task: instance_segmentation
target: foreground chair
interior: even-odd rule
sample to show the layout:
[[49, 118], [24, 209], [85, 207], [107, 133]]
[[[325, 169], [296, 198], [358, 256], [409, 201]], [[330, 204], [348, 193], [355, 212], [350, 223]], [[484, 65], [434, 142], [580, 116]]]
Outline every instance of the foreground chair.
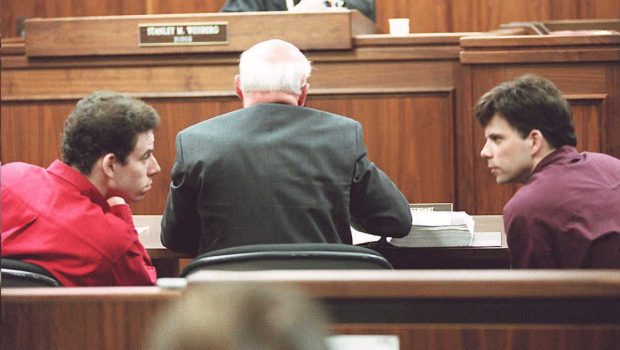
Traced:
[[62, 285], [55, 279], [53, 275], [43, 268], [37, 265], [14, 259], [0, 258], [1, 272], [1, 288], [14, 287], [58, 287]]
[[197, 257], [182, 270], [181, 277], [185, 277], [190, 274], [202, 269], [215, 270], [235, 270], [239, 271], [250, 270], [309, 269], [392, 269], [391, 265], [380, 253], [367, 248], [344, 244], [320, 243], [293, 243], [289, 244], [269, 244], [251, 245], [222, 249], [206, 253]]

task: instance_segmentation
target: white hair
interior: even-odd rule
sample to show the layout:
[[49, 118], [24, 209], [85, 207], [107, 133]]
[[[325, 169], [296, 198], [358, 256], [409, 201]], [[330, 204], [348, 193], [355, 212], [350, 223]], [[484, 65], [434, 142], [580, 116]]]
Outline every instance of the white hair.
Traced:
[[270, 92], [279, 91], [298, 95], [309, 77], [311, 72], [311, 63], [307, 59], [297, 60], [283, 60], [278, 62], [274, 62], [260, 55], [256, 55], [251, 49], [244, 52], [241, 56], [239, 66], [240, 74], [239, 72], [241, 89], [244, 93], [251, 92]]

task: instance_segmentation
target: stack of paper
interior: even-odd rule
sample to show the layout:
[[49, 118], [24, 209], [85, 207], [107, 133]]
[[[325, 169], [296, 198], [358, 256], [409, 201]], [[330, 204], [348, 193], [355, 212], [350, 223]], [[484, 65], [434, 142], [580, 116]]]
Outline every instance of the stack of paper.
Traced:
[[412, 210], [412, 226], [409, 234], [402, 238], [392, 238], [390, 243], [396, 246], [409, 247], [465, 247], [471, 245], [474, 237], [474, 221], [472, 217], [464, 212], [436, 211], [420, 211]]

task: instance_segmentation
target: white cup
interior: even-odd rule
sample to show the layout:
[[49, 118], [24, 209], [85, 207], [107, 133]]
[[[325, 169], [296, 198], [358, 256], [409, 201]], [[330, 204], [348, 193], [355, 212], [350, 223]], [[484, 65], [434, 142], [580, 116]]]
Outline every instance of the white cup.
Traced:
[[408, 35], [409, 33], [409, 18], [390, 18], [389, 21], [390, 34], [393, 35]]

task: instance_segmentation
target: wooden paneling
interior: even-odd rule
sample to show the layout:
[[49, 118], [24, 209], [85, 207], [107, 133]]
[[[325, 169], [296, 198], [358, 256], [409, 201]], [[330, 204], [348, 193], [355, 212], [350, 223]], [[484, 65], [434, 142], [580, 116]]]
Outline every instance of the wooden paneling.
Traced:
[[[455, 202], [454, 155], [454, 125], [458, 94], [453, 79], [458, 66], [458, 35], [440, 35], [403, 38], [390, 42], [384, 36], [359, 37], [356, 42], [361, 48], [353, 50], [309, 51], [308, 55], [314, 66], [307, 106], [351, 117], [363, 123], [370, 158], [392, 177], [411, 202]], [[156, 155], [162, 168], [161, 174], [155, 177], [153, 188], [143, 201], [132, 206], [135, 214], [162, 214], [166, 199], [175, 152], [174, 140], [177, 132], [194, 123], [242, 107], [233, 90], [233, 77], [237, 73], [238, 53], [206, 55], [156, 55], [144, 57], [102, 57], [86, 60], [70, 58], [27, 59], [15, 49], [13, 55], [3, 56], [2, 102], [2, 147], [0, 155], [1, 162], [22, 161], [46, 166], [59, 155], [59, 137], [43, 138], [45, 123], [53, 125], [59, 136], [65, 118], [77, 100], [94, 90], [115, 90], [143, 98], [157, 109], [163, 119], [156, 135]], [[29, 129], [42, 138], [21, 142], [20, 135]]]
[[[423, 94], [310, 96], [307, 106], [345, 115], [360, 121], [363, 125], [370, 158], [392, 178], [411, 202], [454, 202], [454, 193], [452, 123], [453, 117], [453, 95], [449, 93], [435, 94]], [[59, 148], [64, 121], [75, 104], [75, 99], [58, 102], [11, 102], [2, 104], [2, 131], [1, 158], [3, 162], [21, 161], [46, 166], [60, 156]], [[161, 124], [156, 133], [156, 156], [162, 169], [161, 173], [155, 177], [152, 189], [143, 201], [132, 205], [135, 214], [162, 214], [170, 182], [170, 173], [175, 157], [175, 137], [180, 130], [203, 120], [240, 108], [242, 103], [235, 97], [215, 98], [145, 98], [161, 115]], [[29, 135], [26, 148], [23, 140], [24, 135]], [[397, 129], [392, 125], [401, 125]]]
[[309, 107], [330, 111], [348, 116], [361, 122], [364, 128], [365, 138], [370, 158], [395, 181], [409, 202], [453, 202], [454, 197], [453, 176], [453, 143], [452, 139], [453, 95], [449, 93], [435, 95], [430, 94], [376, 95], [311, 98], [308, 103]]
[[[218, 283], [234, 281], [270, 285], [278, 285], [292, 283], [316, 297], [327, 298], [349, 298], [361, 301], [368, 299], [384, 300], [389, 299], [442, 299], [446, 301], [471, 299], [478, 300], [498, 298], [515, 299], [579, 301], [595, 298], [612, 301], [620, 298], [620, 276], [613, 270], [538, 270], [395, 270], [388, 271], [380, 270], [320, 270], [237, 271], [200, 270], [188, 277], [188, 284]], [[442, 315], [436, 317], [441, 318], [460, 317], [457, 315]], [[402, 318], [416, 318], [416, 315], [402, 315]], [[612, 318], [620, 323], [620, 313]], [[493, 317], [479, 314], [471, 317]], [[599, 309], [600, 313], [611, 311]], [[576, 319], [568, 323], [578, 323]], [[526, 313], [518, 316], [528, 317]], [[508, 312], [503, 314], [511, 317]]]
[[488, 31], [498, 28], [500, 24], [512, 22], [527, 21], [541, 21], [561, 19], [597, 19], [616, 18], [620, 17], [620, 4], [614, 0], [597, 0], [585, 2], [566, 0], [513, 1], [491, 0], [442, 0], [438, 1], [428, 0], [375, 0], [377, 12], [377, 25], [380, 32], [385, 33], [389, 32], [388, 19], [394, 17], [410, 17], [410, 31], [415, 33], [438, 32]]
[[44, 17], [69, 17], [92, 16], [129, 15], [142, 14], [146, 14], [148, 0], [138, 1], [108, 0], [93, 1], [91, 0], [67, 0], [53, 1], [31, 0], [0, 0], [2, 37], [11, 37], [18, 36], [17, 29], [17, 20], [21, 18]]
[[[30, 58], [37, 57], [104, 56], [115, 55], [156, 55], [178, 53], [207, 53], [240, 52], [259, 41], [277, 38], [288, 41], [301, 48], [310, 50], [343, 49], [351, 49], [353, 35], [366, 34], [374, 34], [374, 23], [357, 11], [334, 11], [328, 13], [310, 12], [306, 13], [292, 12], [263, 12], [259, 14], [231, 13], [147, 15], [135, 16], [112, 16], [39, 19], [32, 19], [25, 22], [26, 34], [26, 53]], [[138, 28], [145, 25], [168, 24], [173, 30], [175, 24], [194, 24], [196, 23], [220, 23], [226, 28], [221, 30], [222, 36], [217, 39], [212, 39], [206, 44], [170, 45], [145, 45]], [[294, 29], [282, 30], [294, 22], [298, 27]], [[191, 40], [193, 36], [184, 36]]]
[[0, 142], [1, 158], [3, 163], [19, 161], [46, 166], [59, 157], [62, 134], [66, 117], [76, 104], [60, 101], [47, 103], [38, 102], [30, 103], [16, 103], [10, 104], [2, 103], [0, 111], [1, 115], [0, 124], [2, 135]]
[[[562, 19], [603, 19], [620, 17], [620, 3], [616, 0], [599, 0], [587, 1], [561, 0], [515, 1], [487, 0], [375, 0], [376, 6], [377, 27], [380, 33], [389, 33], [388, 19], [395, 17], [408, 17], [411, 21], [411, 32], [419, 33], [432, 32], [486, 31], [497, 28], [500, 24], [518, 21], [540, 21]], [[143, 14], [196, 13], [218, 12], [225, 0], [188, 0], [173, 2], [166, 0], [157, 0], [123, 1], [119, 0], [91, 1], [66, 0], [56, 1], [17, 0], [1, 0], [2, 14], [2, 37], [16, 36], [15, 22], [18, 17], [54, 17]]]
[[[137, 94], [143, 97], [210, 97], [233, 96], [233, 77], [238, 71], [238, 53], [233, 54], [148, 56], [142, 59], [118, 57], [83, 60], [73, 59], [25, 60], [23, 56], [3, 57], [2, 101], [77, 99], [94, 90], [105, 89]], [[415, 37], [400, 45], [363, 47], [358, 50], [328, 51], [311, 51], [308, 55], [314, 67], [310, 83], [312, 96], [339, 93], [376, 93], [449, 92], [454, 89], [453, 76], [458, 57], [458, 36], [455, 42], [445, 44], [442, 37], [430, 38], [439, 41], [442, 45], [430, 45], [425, 38], [419, 45]], [[383, 39], [370, 37], [368, 42], [379, 41]]]
[[[63, 0], [59, 1], [30, 1], [35, 3], [36, 17], [74, 17], [111, 15], [115, 14], [124, 15], [138, 14], [145, 11], [145, 3], [140, 1], [104, 0], [93, 1], [71, 0]], [[23, 1], [28, 3], [29, 1]]]
[[[566, 17], [566, 19], [577, 18], [599, 18], [603, 19], [608, 18], [616, 18], [616, 19], [620, 17], [620, 2], [613, 0], [596, 0], [598, 1], [584, 2], [576, 1], [577, 9], [577, 16], [573, 17]], [[559, 19], [561, 17], [555, 17]]]
[[134, 288], [125, 288], [108, 288], [78, 289], [64, 288], [60, 295], [53, 290], [48, 294], [32, 289], [25, 289], [15, 297], [4, 297], [12, 292], [3, 288], [2, 309], [2, 349], [141, 349], [144, 337], [157, 312], [170, 301], [178, 298], [179, 293], [163, 291], [154, 287]]
[[400, 349], [415, 350], [440, 349], [515, 350], [519, 349], [538, 350], [586, 350], [590, 349], [609, 350], [615, 349], [620, 335], [620, 328], [613, 326], [546, 325], [542, 324], [528, 325], [505, 325], [471, 324], [448, 325], [444, 324], [380, 325], [339, 324], [332, 327], [336, 334], [354, 334], [397, 335], [399, 339]]
[[466, 1], [450, 0], [453, 8], [451, 21], [452, 27], [448, 31], [460, 31], [467, 27], [472, 31], [487, 31], [499, 27], [500, 24], [509, 22], [545, 20], [552, 18], [550, 9], [552, 1], [513, 1], [491, 0], [474, 0]]
[[450, 32], [451, 22], [451, 0], [376, 0], [376, 22], [380, 33], [389, 33], [388, 18], [410, 18], [410, 32], [414, 33], [437, 32]]
[[604, 113], [606, 117], [604, 123], [604, 130], [606, 130], [605, 147], [605, 152], [614, 156], [620, 159], [620, 118], [617, 117], [620, 112], [620, 65], [617, 61], [616, 64], [607, 67], [607, 83], [609, 96], [606, 101]]
[[157, 97], [214, 95], [225, 95], [232, 96], [233, 78], [239, 68], [230, 60], [230, 64], [198, 66], [194, 65], [159, 67], [147, 64], [134, 66], [128, 65], [117, 67], [110, 67], [84, 68], [79, 64], [73, 67], [19, 70], [5, 70], [2, 81], [2, 96], [4, 100], [25, 100], [42, 99], [47, 100], [70, 99], [77, 99], [92, 91], [105, 89], [148, 96], [156, 93]]
[[581, 151], [602, 152], [605, 147], [605, 139], [606, 134], [602, 131], [604, 130], [605, 104], [605, 98], [598, 99], [594, 98], [590, 99], [573, 99], [568, 95], [567, 98], [571, 104], [572, 116], [578, 142], [577, 149]]
[[206, 1], [196, 0], [189, 1], [189, 0], [178, 1], [160, 0], [142, 0], [146, 2], [147, 14], [159, 14], [182, 13], [204, 13], [219, 12], [222, 6], [225, 2], [225, 0], [210, 0]]
[[[399, 336], [400, 349], [489, 349], [592, 349], [615, 350], [620, 338], [620, 321], [619, 314], [620, 286], [617, 273], [604, 271], [394, 271], [265, 271], [241, 272], [205, 271], [191, 281], [189, 288], [196, 284], [211, 286], [232, 281], [249, 285], [267, 285], [273, 288], [283, 285], [294, 285], [323, 303], [332, 317], [331, 328], [334, 334], [382, 334]], [[2, 326], [1, 348], [8, 349], [140, 349], [159, 311], [182, 296], [181, 292], [149, 287], [92, 287], [88, 288], [55, 288], [3, 289], [1, 302]]]

